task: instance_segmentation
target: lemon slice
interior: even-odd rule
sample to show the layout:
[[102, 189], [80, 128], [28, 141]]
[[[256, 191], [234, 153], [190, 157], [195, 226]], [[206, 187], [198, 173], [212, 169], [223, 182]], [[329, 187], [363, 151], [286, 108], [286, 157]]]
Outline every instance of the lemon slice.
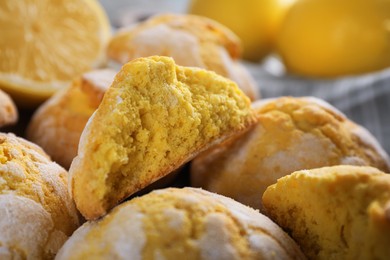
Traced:
[[110, 26], [105, 12], [96, 0], [33, 0], [1, 0], [0, 5], [0, 88], [9, 93], [20, 106], [35, 106], [49, 97], [58, 90], [69, 85], [73, 78], [90, 69], [101, 65], [104, 61], [104, 49], [110, 35]]

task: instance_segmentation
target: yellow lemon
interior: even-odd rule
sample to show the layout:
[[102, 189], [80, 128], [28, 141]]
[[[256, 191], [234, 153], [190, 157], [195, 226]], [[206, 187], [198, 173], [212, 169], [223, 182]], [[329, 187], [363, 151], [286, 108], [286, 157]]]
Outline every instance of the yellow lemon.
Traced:
[[257, 61], [263, 58], [272, 51], [274, 36], [282, 20], [287, 9], [294, 0], [211, 0], [191, 0], [189, 7], [189, 13], [205, 16], [215, 20], [223, 24], [228, 27], [240, 37], [242, 41], [244, 49], [243, 57], [248, 60]]
[[277, 38], [277, 46], [278, 52], [289, 71], [294, 73], [312, 77], [331, 77], [369, 72], [381, 69], [390, 66], [390, 1], [380, 0], [300, 0], [293, 5], [286, 16]]
[[67, 86], [74, 77], [94, 67], [101, 65], [104, 60], [104, 49], [110, 35], [110, 27], [106, 14], [96, 0], [0, 0], [0, 88], [12, 95], [20, 106], [35, 106], [63, 87]]

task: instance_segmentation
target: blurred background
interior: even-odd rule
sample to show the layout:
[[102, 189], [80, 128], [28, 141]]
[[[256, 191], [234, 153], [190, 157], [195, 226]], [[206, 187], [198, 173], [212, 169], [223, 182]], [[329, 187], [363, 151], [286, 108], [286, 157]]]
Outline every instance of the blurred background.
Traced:
[[[108, 14], [113, 30], [144, 20], [152, 14], [169, 12], [178, 13], [190, 13], [207, 16], [220, 22], [232, 29], [241, 39], [245, 48], [243, 63], [255, 79], [263, 98], [283, 96], [314, 96], [324, 99], [339, 109], [354, 121], [366, 127], [378, 140], [386, 150], [390, 153], [390, 119], [388, 115], [390, 111], [390, 71], [388, 67], [390, 63], [390, 1], [382, 0], [347, 0], [343, 1], [333, 0], [300, 1], [288, 0], [204, 0], [100, 0]], [[284, 64], [289, 64], [287, 71]], [[306, 72], [303, 68], [310, 68]]]

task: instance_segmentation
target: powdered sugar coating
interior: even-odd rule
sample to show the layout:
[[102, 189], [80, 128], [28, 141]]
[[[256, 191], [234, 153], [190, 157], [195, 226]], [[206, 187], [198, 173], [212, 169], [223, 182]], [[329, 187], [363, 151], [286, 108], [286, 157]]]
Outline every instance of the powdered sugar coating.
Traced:
[[[118, 259], [142, 259], [150, 257], [157, 259], [211, 259], [242, 259], [247, 256], [251, 259], [262, 259], [263, 255], [271, 258], [280, 256], [284, 259], [305, 259], [299, 249], [289, 237], [275, 224], [265, 216], [256, 211], [228, 198], [202, 190], [193, 188], [169, 188], [167, 189], [157, 190], [119, 205], [110, 213], [100, 220], [86, 223], [68, 240], [57, 256], [57, 260], [83, 257], [88, 256], [95, 259], [113, 258]], [[104, 249], [99, 248], [104, 244]]]
[[168, 225], [171, 229], [175, 229], [179, 230], [184, 228], [185, 222], [184, 224], [185, 218], [185, 213], [181, 210], [176, 209], [172, 208], [169, 208], [165, 210], [164, 209], [163, 213], [168, 220]]
[[65, 170], [55, 163], [51, 162], [46, 154], [37, 146], [12, 134], [0, 134], [0, 223], [0, 244], [2, 248], [0, 254], [7, 254], [15, 258], [28, 256], [34, 259], [44, 259], [53, 257], [68, 237], [79, 225], [78, 215], [66, 188], [67, 174]]
[[[56, 257], [56, 259], [67, 259], [83, 255], [83, 252], [90, 247], [101, 251], [91, 252], [93, 255], [98, 256], [102, 259], [107, 258], [143, 260], [142, 253], [146, 240], [146, 235], [143, 226], [143, 222], [144, 214], [140, 212], [136, 206], [132, 205], [118, 209], [115, 213], [115, 221], [105, 221], [104, 231], [101, 227], [103, 233], [99, 232], [100, 221], [94, 221], [88, 222], [81, 226], [65, 244]], [[106, 237], [112, 247], [110, 250], [106, 250], [100, 246], [104, 242], [99, 237], [101, 236]], [[110, 218], [109, 214], [107, 217]]]
[[100, 91], [103, 95], [105, 92], [111, 84], [116, 74], [116, 71], [111, 69], [102, 69], [98, 70], [95, 70], [87, 72], [82, 75], [82, 78], [90, 84], [88, 85], [94, 87], [96, 91]]
[[389, 158], [372, 135], [367, 130], [351, 121], [342, 113], [328, 103], [317, 98], [309, 97], [296, 98], [292, 97], [280, 97], [260, 100], [252, 103], [252, 107], [259, 118], [257, 125], [232, 143], [222, 144], [194, 159], [191, 165], [192, 179], [192, 184], [223, 195], [229, 196], [247, 205], [257, 208], [262, 209], [260, 198], [267, 187], [275, 182], [279, 178], [298, 170], [309, 169], [342, 164], [372, 166], [385, 171], [389, 171]]
[[206, 216], [204, 221], [205, 223], [205, 231], [202, 237], [198, 240], [201, 255], [202, 259], [216, 260], [223, 259], [229, 260], [232, 259], [239, 259], [239, 255], [237, 254], [236, 249], [232, 246], [231, 239], [229, 235], [229, 230], [225, 218], [222, 214], [213, 213]]
[[54, 255], [68, 237], [60, 231], [55, 229], [51, 215], [38, 203], [30, 199], [12, 194], [0, 194], [0, 242], [1, 246], [0, 255], [0, 259], [8, 258], [12, 259], [20, 257], [27, 256], [31, 259], [38, 259], [45, 255]]

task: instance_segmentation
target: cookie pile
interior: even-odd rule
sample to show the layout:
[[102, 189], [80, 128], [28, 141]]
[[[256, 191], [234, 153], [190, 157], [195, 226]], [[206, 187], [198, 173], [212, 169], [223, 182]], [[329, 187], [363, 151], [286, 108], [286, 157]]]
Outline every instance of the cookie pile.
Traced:
[[[289, 259], [389, 259], [390, 225], [389, 211], [390, 191], [390, 158], [370, 133], [324, 101], [310, 97], [285, 97], [258, 100], [259, 91], [240, 62], [240, 46], [238, 38], [228, 29], [211, 20], [191, 15], [160, 15], [116, 33], [106, 47], [106, 68], [83, 71], [36, 110], [29, 122], [24, 138], [10, 133], [0, 133], [0, 259]], [[7, 125], [17, 122], [17, 110], [8, 95], [0, 92], [0, 132]], [[187, 174], [190, 178], [179, 187], [171, 187], [170, 179]], [[168, 177], [157, 189], [153, 184]]]

